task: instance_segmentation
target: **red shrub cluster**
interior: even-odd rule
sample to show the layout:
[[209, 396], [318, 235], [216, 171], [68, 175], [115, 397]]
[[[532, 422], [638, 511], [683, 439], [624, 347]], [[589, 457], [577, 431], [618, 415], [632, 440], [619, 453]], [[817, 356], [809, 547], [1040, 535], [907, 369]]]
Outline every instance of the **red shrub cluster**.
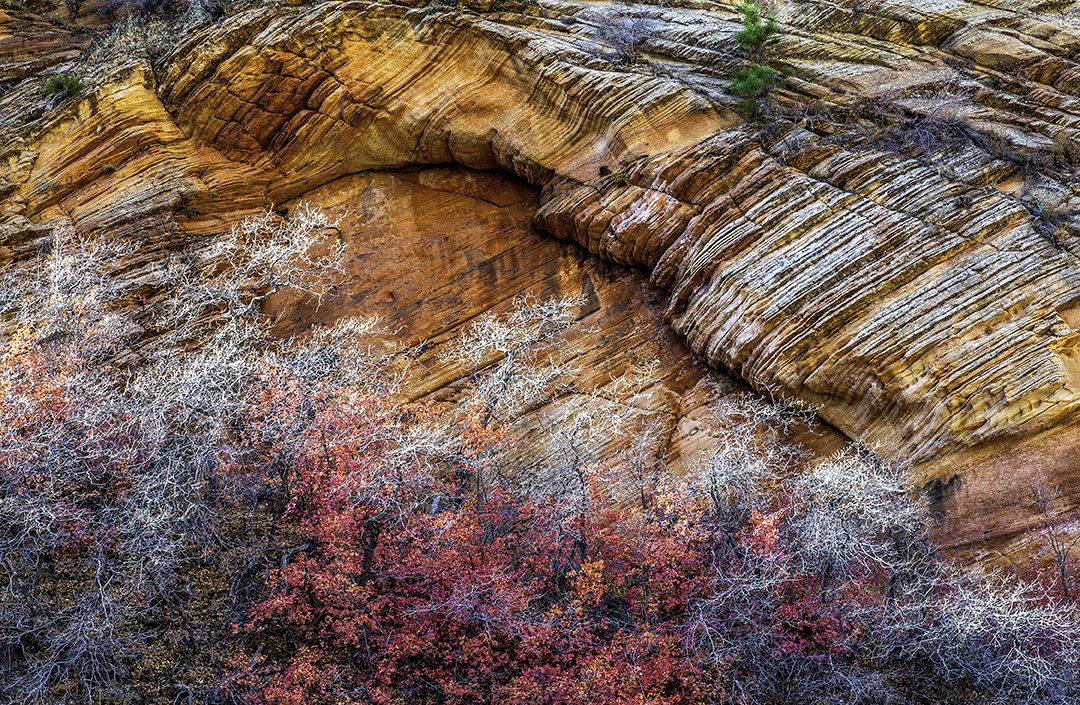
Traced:
[[961, 575], [933, 557], [925, 541], [925, 514], [906, 494], [897, 474], [868, 454], [849, 452], [806, 468], [776, 430], [807, 420], [798, 410], [744, 399], [727, 404], [728, 422], [714, 431], [718, 450], [678, 483], [650, 464], [642, 443], [615, 459], [594, 450], [625, 429], [644, 384], [626, 377], [563, 406], [559, 420], [545, 425], [551, 467], [515, 470], [504, 423], [569, 385], [570, 367], [560, 355], [561, 334], [576, 321], [576, 301], [524, 302], [504, 319], [484, 318], [463, 338], [454, 358], [482, 370], [471, 399], [453, 410], [399, 400], [387, 378], [386, 363], [363, 344], [374, 323], [349, 319], [300, 341], [271, 341], [256, 314], [263, 292], [301, 284], [321, 296], [330, 284], [300, 276], [335, 264], [305, 255], [328, 221], [310, 210], [283, 224], [268, 214], [209, 248], [201, 265], [172, 272], [165, 283], [174, 289], [144, 324], [165, 328], [155, 347], [129, 348], [143, 326], [113, 311], [121, 295], [102, 274], [109, 262], [60, 231], [44, 267], [10, 276], [5, 312], [16, 321], [0, 359], [0, 562], [9, 572], [0, 600], [0, 696], [11, 702], [178, 702], [247, 705], [507, 703], [512, 705], [757, 703], [1078, 702], [1080, 632], [1075, 619], [1076, 567], [1051, 495], [1037, 493], [1052, 572], [1036, 561], [1026, 577], [1047, 591]]
[[[396, 703], [405, 700], [456, 703], [700, 703], [785, 661], [800, 661], [800, 668], [826, 668], [830, 656], [851, 653], [847, 641], [861, 633], [854, 608], [883, 594], [884, 575], [867, 572], [837, 591], [803, 569], [789, 547], [799, 505], [776, 506], [740, 527], [721, 527], [702, 494], [664, 485], [645, 506], [615, 504], [599, 490], [602, 467], [580, 468], [583, 484], [570, 491], [526, 496], [506, 486], [489, 487], [482, 498], [461, 489], [460, 468], [443, 463], [432, 473], [431, 458], [402, 453], [403, 438], [418, 435], [406, 427], [432, 423], [432, 410], [364, 396], [333, 407], [334, 420], [315, 419], [301, 444], [292, 446], [287, 517], [298, 525], [305, 546], [268, 579], [265, 599], [253, 607], [241, 630], [249, 635], [255, 654], [233, 685], [259, 702], [276, 705], [316, 702]], [[472, 415], [449, 457], [474, 460], [497, 441]], [[261, 408], [278, 409], [277, 398], [260, 403]], [[344, 438], [348, 439], [329, 448], [326, 437]], [[280, 398], [298, 398], [290, 386]], [[725, 643], [707, 646], [709, 636]]]

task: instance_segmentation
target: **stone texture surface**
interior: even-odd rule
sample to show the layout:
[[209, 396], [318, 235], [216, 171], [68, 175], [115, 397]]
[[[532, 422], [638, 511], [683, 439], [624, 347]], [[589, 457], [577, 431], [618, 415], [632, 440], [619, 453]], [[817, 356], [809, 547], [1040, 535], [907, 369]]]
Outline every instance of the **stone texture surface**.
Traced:
[[[438, 339], [482, 311], [497, 310], [517, 292], [568, 291], [589, 281], [602, 305], [589, 366], [618, 365], [605, 351], [640, 347], [669, 357], [662, 396], [679, 429], [690, 422], [701, 374], [659, 321], [664, 316], [698, 358], [754, 386], [803, 399], [838, 429], [916, 463], [911, 480], [938, 504], [943, 545], [1000, 549], [1036, 519], [1024, 492], [1040, 470], [1074, 507], [1080, 494], [1080, 460], [1073, 451], [1080, 421], [1080, 80], [1080, 4], [1015, 1], [773, 3], [783, 31], [774, 62], [793, 71], [772, 119], [751, 126], [739, 117], [727, 78], [739, 60], [731, 37], [738, 27], [731, 4], [704, 1], [632, 8], [646, 27], [637, 64], [625, 65], [593, 36], [608, 5], [565, 1], [478, 3], [450, 11], [364, 1], [294, 7], [259, 6], [195, 29], [155, 63], [136, 58], [100, 69], [96, 85], [67, 102], [42, 98], [34, 71], [77, 66], [82, 36], [25, 14], [0, 13], [0, 58], [13, 86], [0, 97], [0, 254], [15, 260], [32, 253], [54, 220], [146, 243], [132, 277], [165, 254], [223, 229], [257, 209], [301, 199], [354, 209], [343, 234], [355, 240], [359, 301], [389, 313], [411, 336]], [[580, 246], [596, 260], [526, 232], [529, 218], [537, 230]], [[510, 173], [522, 182], [465, 173], [448, 165]], [[659, 293], [642, 293], [640, 271]], [[380, 266], [361, 266], [362, 256], [380, 257]]]
[[[521, 448], [517, 464], [551, 466], [556, 451], [544, 443], [542, 428], [561, 421], [568, 406], [610, 392], [612, 380], [651, 363], [657, 363], [655, 378], [641, 401], [660, 422], [660, 432], [646, 450], [648, 457], [659, 457], [674, 472], [685, 472], [710, 445], [709, 405], [726, 396], [749, 393], [748, 386], [701, 363], [664, 321], [665, 297], [638, 272], [597, 258], [578, 246], [543, 237], [528, 225], [540, 199], [535, 188], [498, 172], [474, 171], [459, 167], [433, 167], [401, 172], [366, 172], [339, 178], [283, 205], [291, 210], [302, 202], [318, 204], [337, 220], [348, 261], [340, 293], [317, 302], [283, 294], [271, 299], [267, 308], [282, 332], [302, 334], [309, 327], [332, 322], [342, 315], [379, 315], [399, 347], [420, 349], [409, 367], [405, 387], [411, 399], [458, 400], [474, 371], [445, 359], [449, 348], [478, 316], [506, 314], [526, 297], [536, 301], [584, 295], [577, 322], [565, 337], [564, 362], [576, 370], [570, 392], [522, 417], [511, 431]], [[844, 444], [843, 435], [824, 427], [795, 439], [831, 452]], [[601, 453], [625, 449], [627, 439], [614, 438]]]

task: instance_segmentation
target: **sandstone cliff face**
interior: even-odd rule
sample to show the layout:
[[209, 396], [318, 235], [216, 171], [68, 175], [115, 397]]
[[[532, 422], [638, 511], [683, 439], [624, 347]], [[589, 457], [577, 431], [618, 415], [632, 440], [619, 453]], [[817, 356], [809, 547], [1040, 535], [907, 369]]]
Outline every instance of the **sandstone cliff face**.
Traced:
[[[913, 486], [926, 488], [943, 519], [939, 538], [946, 546], [973, 546], [1034, 524], [1029, 487], [1038, 472], [1070, 498], [1080, 494], [1080, 462], [1071, 450], [1080, 433], [1080, 184], [1080, 5], [1073, 3], [776, 3], [782, 34], [775, 62], [793, 69], [774, 120], [749, 126], [736, 112], [727, 79], [738, 60], [731, 37], [739, 26], [730, 4], [704, 2], [630, 8], [642, 29], [639, 64], [625, 65], [594, 34], [609, 6], [555, 0], [534, 5], [481, 3], [453, 11], [360, 1], [299, 7], [258, 7], [193, 29], [164, 56], [100, 66], [97, 85], [64, 104], [38, 96], [36, 72], [76, 62], [85, 38], [27, 14], [0, 13], [0, 52], [9, 89], [0, 100], [0, 246], [9, 260], [28, 256], [57, 221], [146, 243], [128, 276], [142, 276], [155, 261], [264, 207], [306, 200], [351, 213], [341, 226], [355, 261], [353, 297], [314, 313], [293, 304], [284, 318], [300, 326], [345, 310], [384, 311], [413, 339], [440, 340], [481, 312], [505, 308], [516, 293], [594, 292], [583, 362], [598, 383], [637, 360], [663, 358], [662, 380], [653, 396], [677, 428], [669, 453], [676, 458], [704, 401], [736, 387], [724, 374], [694, 366], [694, 356], [763, 390], [803, 399], [839, 430], [914, 462]], [[433, 393], [468, 371], [440, 369], [433, 361], [417, 389]], [[537, 239], [534, 228], [584, 249]]]

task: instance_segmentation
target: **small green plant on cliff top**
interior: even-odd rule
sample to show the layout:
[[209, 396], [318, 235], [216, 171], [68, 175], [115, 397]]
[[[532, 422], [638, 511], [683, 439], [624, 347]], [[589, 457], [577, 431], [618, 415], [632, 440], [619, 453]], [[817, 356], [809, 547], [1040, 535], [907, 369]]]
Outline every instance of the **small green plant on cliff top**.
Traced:
[[766, 96], [771, 89], [781, 83], [783, 78], [769, 66], [766, 54], [766, 48], [778, 42], [777, 36], [779, 29], [774, 16], [769, 16], [763, 21], [759, 6], [753, 0], [744, 0], [735, 7], [740, 14], [743, 27], [734, 37], [748, 64], [735, 71], [732, 75], [732, 92], [741, 99], [739, 106], [739, 111], [748, 116], [757, 112], [762, 98]]
[[75, 94], [85, 85], [82, 79], [72, 72], [67, 72], [50, 75], [44, 82], [41, 89], [43, 94], [48, 95], [58, 95], [62, 97], [69, 97]]
[[779, 41], [777, 36], [779, 28], [774, 16], [768, 16], [763, 23], [760, 8], [754, 0], [745, 0], [736, 5], [736, 9], [742, 16], [743, 29], [736, 33], [735, 39], [739, 47], [746, 55], [748, 59], [760, 61], [764, 59], [763, 54], [765, 46], [775, 44]]

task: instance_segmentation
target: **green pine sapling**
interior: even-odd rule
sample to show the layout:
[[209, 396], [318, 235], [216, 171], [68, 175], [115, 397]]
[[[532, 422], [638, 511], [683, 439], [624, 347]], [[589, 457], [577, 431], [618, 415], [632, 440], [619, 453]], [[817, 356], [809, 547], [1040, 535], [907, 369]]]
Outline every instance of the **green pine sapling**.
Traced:
[[783, 78], [769, 66], [766, 54], [766, 48], [777, 43], [779, 29], [774, 16], [768, 16], [763, 21], [760, 8], [754, 0], [744, 0], [735, 6], [741, 17], [743, 27], [735, 36], [736, 42], [743, 53], [747, 63], [732, 74], [731, 91], [741, 99], [738, 109], [745, 115], [750, 116], [758, 111], [761, 99], [774, 87], [782, 82]]

